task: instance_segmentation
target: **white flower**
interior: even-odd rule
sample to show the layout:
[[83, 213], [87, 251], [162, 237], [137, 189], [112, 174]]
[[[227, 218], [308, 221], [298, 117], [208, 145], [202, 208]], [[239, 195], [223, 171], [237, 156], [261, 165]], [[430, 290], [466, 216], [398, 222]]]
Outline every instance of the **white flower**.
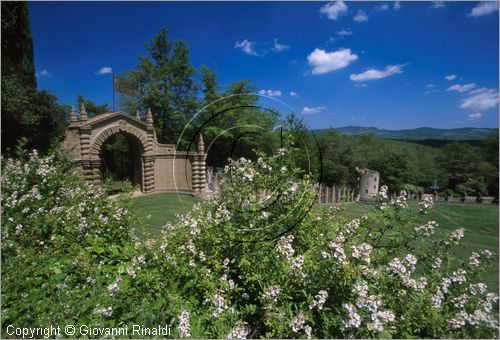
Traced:
[[344, 321], [343, 322], [343, 326], [346, 328], [359, 328], [361, 324], [361, 318], [357, 312], [356, 311], [356, 307], [351, 304], [343, 304], [344, 309], [347, 311], [348, 315], [348, 320]]
[[452, 282], [456, 282], [460, 284], [466, 282], [466, 271], [462, 269], [458, 269], [458, 270], [453, 272], [452, 275], [451, 280]]
[[432, 196], [427, 196], [427, 197], [422, 200], [422, 201], [418, 203], [419, 207], [419, 211], [424, 214], [427, 214], [428, 210], [430, 210], [434, 204]]
[[466, 312], [462, 311], [458, 312], [453, 318], [448, 321], [451, 327], [451, 328], [456, 329], [460, 328], [466, 325], [467, 319], [468, 319], [468, 315]]
[[435, 261], [432, 265], [432, 268], [436, 269], [440, 268], [442, 263], [442, 259], [439, 257], [437, 257]]
[[303, 329], [307, 320], [307, 318], [302, 314], [304, 313], [300, 313], [289, 325], [291, 327], [292, 331], [296, 333]]
[[483, 294], [487, 289], [487, 285], [483, 283], [477, 283], [475, 284], [470, 284], [469, 286], [469, 290], [472, 295], [477, 295], [478, 293]]
[[326, 301], [328, 297], [328, 295], [327, 291], [323, 290], [320, 290], [313, 301], [309, 306], [310, 310], [311, 309], [317, 308], [318, 310], [322, 310], [323, 306]]
[[364, 243], [361, 244], [357, 246], [352, 246], [353, 251], [352, 254], [353, 257], [358, 258], [366, 262], [366, 263], [370, 263], [370, 255], [373, 249], [371, 245]]
[[469, 258], [469, 265], [477, 267], [480, 263], [480, 255], [478, 253], [474, 252], [472, 252], [472, 254]]
[[458, 228], [449, 235], [449, 237], [448, 241], [445, 241], [446, 244], [452, 244], [450, 243], [456, 244], [464, 237], [464, 233], [465, 229], [463, 228]]
[[116, 292], [119, 291], [119, 287], [118, 285], [121, 280], [121, 279], [119, 276], [113, 283], [107, 286], [107, 289], [110, 295], [112, 295]]
[[136, 274], [135, 270], [133, 266], [129, 266], [127, 269], [127, 271], [128, 275], [132, 277], [133, 278], [137, 277], [136, 276]]
[[488, 258], [488, 259], [492, 257], [492, 252], [489, 250], [485, 250], [481, 253], [487, 258]]
[[458, 308], [463, 308], [466, 304], [468, 302], [469, 296], [466, 294], [461, 294], [453, 299], [452, 301], [455, 307]]
[[415, 231], [420, 235], [428, 237], [433, 235], [434, 233], [434, 228], [437, 227], [438, 227], [438, 225], [436, 221], [430, 221], [425, 224], [415, 228]]
[[180, 337], [190, 337], [191, 335], [190, 320], [190, 314], [188, 311], [184, 310], [180, 313], [179, 318], [179, 323], [178, 327], [180, 335]]
[[414, 255], [410, 254], [406, 255], [405, 259], [407, 263], [413, 266], [416, 265], [417, 261], [417, 259]]
[[214, 297], [213, 302], [215, 309], [213, 313], [212, 312], [212, 316], [216, 318], [221, 314], [227, 309], [228, 309], [228, 306], [224, 297], [225, 296], [219, 295], [221, 294], [216, 294]]
[[281, 287], [279, 285], [275, 285], [271, 287], [268, 290], [263, 293], [263, 299], [264, 299], [271, 302], [277, 302], [277, 298], [279, 295], [281, 291]]
[[294, 250], [292, 246], [292, 243], [294, 239], [294, 235], [289, 235], [287, 236], [282, 236], [279, 240], [277, 244], [277, 249], [278, 253], [282, 255], [286, 258], [291, 258], [294, 254]]
[[439, 308], [442, 306], [442, 302], [444, 298], [443, 292], [442, 292], [440, 288], [438, 288], [436, 294], [431, 297], [431, 306], [434, 308]]
[[449, 278], [443, 278], [440, 285], [441, 289], [444, 292], [442, 293], [447, 293], [448, 291], [449, 286], [452, 284], [452, 280]]
[[102, 315], [103, 316], [107, 317], [111, 317], [113, 313], [113, 308], [111, 307], [107, 307], [109, 308], [101, 308], [96, 311], [98, 313]]
[[239, 321], [235, 328], [228, 334], [227, 338], [228, 340], [237, 339], [246, 339], [247, 336], [250, 332], [250, 330], [247, 323], [242, 321]]
[[305, 326], [304, 327], [304, 331], [306, 334], [308, 339], [311, 339], [312, 333], [312, 327], [308, 325], [307, 325]]

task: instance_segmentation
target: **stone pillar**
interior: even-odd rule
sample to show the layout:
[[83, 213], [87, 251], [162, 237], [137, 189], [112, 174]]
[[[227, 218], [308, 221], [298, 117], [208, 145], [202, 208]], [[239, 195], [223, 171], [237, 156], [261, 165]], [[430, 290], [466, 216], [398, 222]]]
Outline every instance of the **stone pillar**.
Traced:
[[204, 150], [204, 143], [203, 138], [201, 133], [198, 142], [198, 151], [194, 157], [192, 171], [192, 186], [195, 194], [202, 196], [206, 193], [206, 156]]
[[139, 110], [136, 110], [136, 118], [137, 120], [141, 120], [141, 118]]
[[154, 170], [155, 158], [153, 153], [155, 136], [155, 132], [153, 124], [153, 118], [152, 113], [149, 108], [146, 114], [147, 134], [147, 142], [145, 147], [143, 159], [142, 158], [143, 166], [142, 172], [143, 174], [143, 193], [149, 193], [153, 192], [155, 188], [154, 177]]
[[84, 123], [88, 121], [88, 115], [87, 113], [84, 105], [83, 102], [80, 105], [80, 120], [83, 124]]
[[70, 126], [74, 126], [78, 123], [78, 119], [77, 118], [76, 113], [73, 106], [71, 106], [69, 112], [69, 118]]
[[150, 193], [154, 191], [154, 156], [144, 156], [143, 159], [143, 179], [144, 177], [143, 189], [144, 193]]

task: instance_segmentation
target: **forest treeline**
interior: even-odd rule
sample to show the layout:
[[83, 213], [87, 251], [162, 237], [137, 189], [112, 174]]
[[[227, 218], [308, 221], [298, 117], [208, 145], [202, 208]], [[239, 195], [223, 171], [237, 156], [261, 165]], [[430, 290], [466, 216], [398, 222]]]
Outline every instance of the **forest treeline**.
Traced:
[[[182, 40], [169, 40], [167, 28], [162, 28], [146, 45], [147, 55], [140, 56], [136, 67], [120, 75], [134, 89], [121, 94], [120, 103], [124, 111], [134, 113], [138, 110], [143, 114], [151, 108], [158, 141], [162, 143], [173, 143], [183, 150], [195, 148], [195, 141], [201, 131], [206, 145], [212, 145], [206, 159], [209, 166], [222, 167], [230, 156], [254, 157], [256, 151], [271, 152], [281, 137], [275, 129], [279, 125], [289, 132], [294, 143], [293, 160], [295, 164], [317, 176], [321, 173], [323, 182], [329, 185], [335, 184], [356, 185], [358, 177], [356, 167], [377, 170], [381, 175], [381, 182], [390, 186], [394, 190], [429, 191], [434, 179], [444, 194], [498, 196], [498, 131], [476, 145], [457, 141], [437, 147], [380, 139], [372, 135], [343, 135], [330, 129], [312, 133], [297, 114], [282, 119], [277, 111], [260, 107], [255, 85], [249, 80], [236, 81], [223, 86], [218, 80], [216, 69], [202, 65], [196, 69], [189, 61], [189, 46]], [[46, 91], [37, 90], [33, 54], [33, 46], [28, 13], [28, 2], [2, 2], [2, 154], [13, 155], [20, 140], [29, 148], [36, 148], [43, 153], [54, 149], [63, 138], [67, 119], [65, 115], [70, 103], [60, 104], [55, 96]], [[106, 103], [98, 104], [80, 95], [74, 101], [79, 104], [84, 103], [90, 116], [112, 111]], [[126, 155], [128, 148], [124, 138], [116, 138], [108, 149]]]

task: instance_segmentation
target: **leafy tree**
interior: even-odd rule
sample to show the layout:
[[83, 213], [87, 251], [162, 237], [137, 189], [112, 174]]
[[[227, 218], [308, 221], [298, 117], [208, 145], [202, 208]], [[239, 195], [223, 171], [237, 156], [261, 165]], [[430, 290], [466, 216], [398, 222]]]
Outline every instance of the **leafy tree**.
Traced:
[[193, 77], [196, 70], [189, 64], [189, 50], [185, 42], [180, 40], [168, 41], [168, 28], [162, 28], [158, 34], [145, 45], [150, 56], [141, 56], [137, 68], [126, 73], [124, 77], [135, 84], [136, 88], [142, 88], [135, 96], [123, 95], [122, 101], [127, 111], [133, 112], [137, 109], [144, 111], [150, 108], [153, 114], [154, 123], [159, 141], [165, 143], [176, 143], [188, 121], [192, 118], [198, 105], [196, 94], [197, 87]]
[[498, 197], [499, 193], [499, 133], [498, 128], [493, 134], [486, 138], [483, 142], [483, 153], [486, 164], [482, 163], [482, 172], [486, 178], [486, 182], [489, 194]]
[[477, 173], [477, 164], [480, 159], [476, 148], [465, 143], [455, 141], [443, 147], [441, 156], [439, 157], [438, 161], [444, 172], [448, 177], [448, 185], [451, 189], [455, 189], [458, 185], [466, 182], [470, 179], [476, 177]]
[[206, 144], [211, 146], [207, 153], [207, 162], [208, 166], [220, 167], [226, 164], [229, 157], [236, 158], [242, 157], [256, 159], [256, 151], [270, 152], [274, 148], [279, 147], [279, 136], [273, 130], [277, 123], [279, 114], [272, 110], [262, 109], [257, 106], [258, 96], [254, 95], [256, 88], [247, 80], [237, 82], [229, 84], [227, 90], [217, 94], [219, 87], [216, 82], [216, 78], [209, 72], [205, 71], [203, 79], [203, 89], [204, 95], [203, 102], [208, 105], [199, 113], [194, 122], [194, 131], [201, 129]]
[[1, 77], [2, 95], [1, 101], [2, 139], [2, 152], [10, 154], [21, 140], [25, 139], [27, 148], [35, 148], [43, 152], [56, 145], [60, 140], [64, 133], [65, 124], [64, 120], [65, 114], [64, 108], [56, 103], [57, 97], [45, 91], [37, 91], [33, 59], [33, 47], [28, 14], [28, 2], [2, 2], [2, 49], [1, 53], [2, 59], [2, 73]]
[[2, 2], [1, 5], [2, 14], [1, 18], [2, 44], [2, 77], [9, 75], [15, 76], [20, 85], [34, 89], [36, 88], [36, 82], [33, 53], [33, 44], [28, 11], [28, 2]]
[[107, 103], [101, 104], [102, 105], [97, 104], [91, 100], [83, 97], [84, 96], [78, 95], [77, 97], [77, 101], [79, 105], [83, 103], [85, 106], [85, 108], [89, 117], [93, 117], [102, 114], [109, 112], [111, 112], [111, 109]]

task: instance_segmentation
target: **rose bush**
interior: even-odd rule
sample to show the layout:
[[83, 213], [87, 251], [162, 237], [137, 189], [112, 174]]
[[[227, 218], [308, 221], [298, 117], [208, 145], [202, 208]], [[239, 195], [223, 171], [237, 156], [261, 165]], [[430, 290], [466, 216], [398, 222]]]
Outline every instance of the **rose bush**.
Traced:
[[161, 239], [149, 242], [134, 241], [133, 230], [141, 223], [126, 210], [127, 200], [110, 201], [99, 189], [87, 187], [64, 166], [50, 158], [40, 158], [33, 153], [26, 163], [10, 160], [3, 161], [2, 192], [3, 248], [2, 261], [3, 327], [12, 323], [19, 325], [90, 323], [96, 326], [119, 326], [130, 323], [148, 325], [171, 324], [174, 336], [202, 338], [307, 338], [430, 337], [434, 338], [467, 337], [498, 337], [498, 297], [481, 282], [481, 274], [494, 259], [490, 251], [478, 251], [458, 260], [454, 253], [465, 233], [462, 227], [444, 238], [437, 237], [435, 222], [417, 223], [417, 216], [432, 208], [432, 201], [423, 202], [417, 211], [408, 208], [404, 195], [392, 200], [387, 197], [387, 188], [383, 187], [377, 197], [378, 203], [372, 214], [352, 220], [345, 219], [341, 206], [333, 206], [325, 211], [314, 206], [315, 191], [309, 178], [287, 164], [285, 150], [279, 150], [277, 155], [260, 158], [254, 162], [244, 159], [232, 162], [225, 170], [226, 176], [218, 194], [196, 206], [176, 223], [165, 225]]

